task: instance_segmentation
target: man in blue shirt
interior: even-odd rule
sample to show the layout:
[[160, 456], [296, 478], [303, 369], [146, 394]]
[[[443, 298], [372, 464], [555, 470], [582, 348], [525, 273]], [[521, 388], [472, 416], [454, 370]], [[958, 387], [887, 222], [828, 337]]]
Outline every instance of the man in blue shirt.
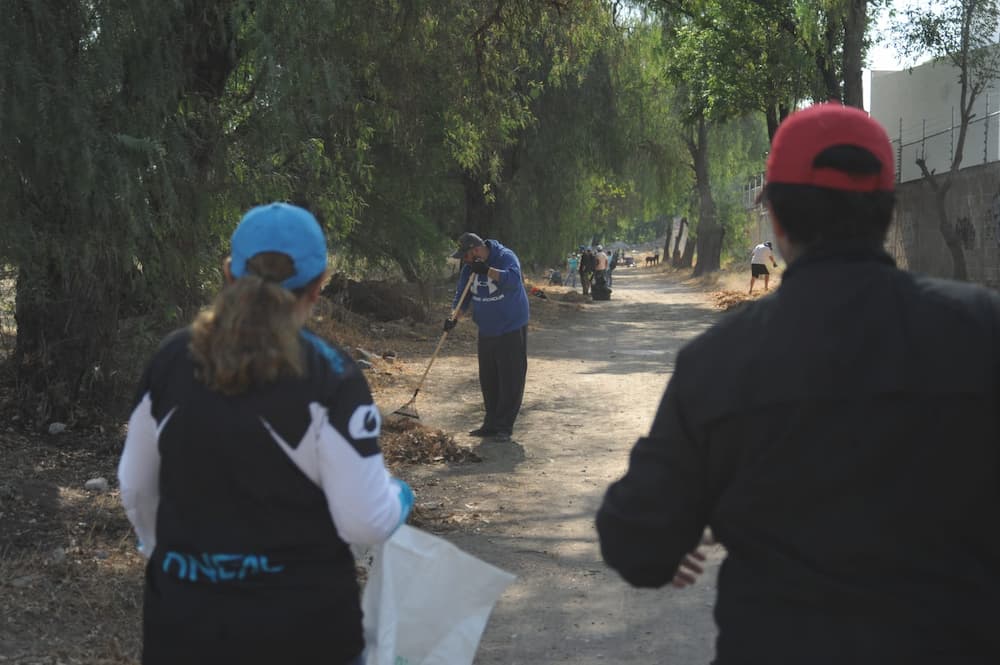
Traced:
[[479, 378], [486, 412], [482, 426], [469, 432], [471, 436], [490, 437], [502, 441], [510, 441], [514, 423], [522, 404], [527, 368], [526, 340], [529, 306], [518, 258], [513, 251], [494, 240], [484, 240], [474, 233], [465, 233], [460, 236], [458, 250], [451, 256], [460, 260], [462, 265], [452, 305], [453, 309], [457, 307], [465, 286], [471, 275], [475, 274], [475, 281], [455, 318], [444, 321], [444, 328], [447, 332], [454, 328], [460, 315], [471, 307], [473, 320], [479, 328], [478, 348]]

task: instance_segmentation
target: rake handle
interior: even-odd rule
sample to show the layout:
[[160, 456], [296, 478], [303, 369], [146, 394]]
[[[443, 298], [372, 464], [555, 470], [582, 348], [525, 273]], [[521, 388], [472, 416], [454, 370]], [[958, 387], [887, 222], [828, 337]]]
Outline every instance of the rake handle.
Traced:
[[[446, 329], [441, 336], [433, 353], [413, 394], [413, 399], [415, 399], [421, 388], [443, 344], [449, 333]], [[454, 319], [460, 310], [465, 299], [476, 277], [476, 273], [470, 273], [470, 276], [456, 305], [452, 311], [449, 318]]]

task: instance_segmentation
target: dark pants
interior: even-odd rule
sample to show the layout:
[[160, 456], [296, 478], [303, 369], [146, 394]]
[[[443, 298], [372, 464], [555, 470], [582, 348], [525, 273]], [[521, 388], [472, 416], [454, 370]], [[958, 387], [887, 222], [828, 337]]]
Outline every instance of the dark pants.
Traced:
[[527, 369], [526, 339], [527, 325], [520, 329], [494, 337], [479, 337], [478, 344], [479, 378], [486, 411], [483, 424], [485, 428], [511, 433], [522, 403]]

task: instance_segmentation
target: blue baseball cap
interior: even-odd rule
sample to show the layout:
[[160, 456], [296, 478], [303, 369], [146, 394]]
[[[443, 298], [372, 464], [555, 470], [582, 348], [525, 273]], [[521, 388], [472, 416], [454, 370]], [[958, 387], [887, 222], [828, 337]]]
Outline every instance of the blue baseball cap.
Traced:
[[303, 208], [285, 203], [277, 202], [252, 208], [244, 216], [233, 234], [231, 241], [231, 272], [234, 278], [241, 278], [247, 271], [247, 262], [258, 254], [265, 252], [275, 252], [287, 255], [293, 262], [295, 273], [282, 282], [282, 286], [290, 290], [302, 287], [323, 273], [327, 265], [327, 249], [325, 236], [315, 217]]

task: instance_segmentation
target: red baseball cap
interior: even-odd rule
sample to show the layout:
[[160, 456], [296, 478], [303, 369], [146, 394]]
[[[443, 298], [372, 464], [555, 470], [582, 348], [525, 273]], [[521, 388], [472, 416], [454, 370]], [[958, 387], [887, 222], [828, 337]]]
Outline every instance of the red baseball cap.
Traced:
[[[895, 184], [895, 170], [893, 150], [887, 133], [881, 125], [862, 110], [833, 102], [818, 104], [789, 115], [780, 125], [773, 139], [766, 167], [766, 183], [806, 185], [857, 192], [892, 191]], [[881, 163], [880, 172], [867, 174], [853, 174], [827, 167], [815, 167], [815, 158], [826, 149], [843, 145], [857, 146], [871, 152]]]

